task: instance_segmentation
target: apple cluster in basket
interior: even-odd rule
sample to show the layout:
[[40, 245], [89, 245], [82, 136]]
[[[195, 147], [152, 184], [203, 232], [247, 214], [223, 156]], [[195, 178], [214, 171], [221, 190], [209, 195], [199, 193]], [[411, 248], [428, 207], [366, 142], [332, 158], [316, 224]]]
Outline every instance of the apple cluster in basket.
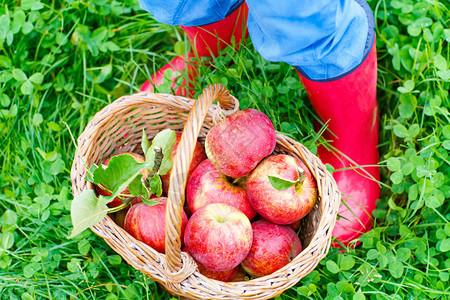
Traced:
[[[223, 281], [240, 281], [249, 277], [258, 277], [270, 274], [286, 265], [303, 250], [298, 234], [300, 220], [307, 215], [316, 202], [317, 190], [315, 179], [302, 161], [295, 157], [283, 154], [273, 154], [276, 143], [276, 134], [272, 123], [266, 115], [256, 109], [246, 109], [229, 116], [210, 129], [205, 139], [205, 150], [197, 140], [188, 175], [185, 206], [182, 219], [181, 240], [184, 245], [183, 249], [197, 261], [199, 272], [210, 278]], [[143, 148], [145, 156], [128, 152], [115, 156], [129, 156], [137, 163], [149, 162], [148, 153], [152, 155], [153, 165], [139, 170], [139, 175], [128, 181], [125, 190], [107, 204], [110, 208], [118, 208], [113, 217], [116, 223], [134, 237], [161, 253], [165, 253], [165, 213], [171, 166], [171, 161], [175, 156], [182, 133], [172, 132], [173, 138], [169, 151], [150, 143], [143, 134]], [[111, 189], [97, 183], [96, 190], [98, 195], [111, 196]], [[136, 189], [142, 189], [142, 197], [134, 197]], [[109, 164], [109, 159], [103, 162], [103, 170]], [[168, 139], [166, 135], [159, 140]]]

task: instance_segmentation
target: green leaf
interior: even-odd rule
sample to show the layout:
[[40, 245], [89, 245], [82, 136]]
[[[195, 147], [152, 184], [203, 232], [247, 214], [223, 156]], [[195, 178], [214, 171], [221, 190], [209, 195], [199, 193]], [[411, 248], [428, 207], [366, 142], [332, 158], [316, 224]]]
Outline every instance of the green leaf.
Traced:
[[425, 17], [424, 17], [417, 19], [415, 22], [417, 25], [423, 27], [421, 28], [425, 28], [431, 26], [433, 24], [433, 20], [431, 18]]
[[442, 55], [438, 54], [434, 56], [434, 64], [436, 68], [442, 71], [448, 70], [447, 61]]
[[390, 208], [396, 211], [401, 211], [404, 209], [401, 207], [397, 206], [392, 198], [391, 197], [388, 201], [388, 204]]
[[27, 80], [21, 85], [21, 91], [24, 95], [28, 95], [32, 93], [33, 89], [33, 85], [32, 85], [31, 81]]
[[184, 55], [189, 52], [190, 48], [188, 43], [184, 41], [177, 41], [174, 46], [174, 52], [178, 54], [179, 55]]
[[25, 22], [23, 26], [22, 27], [22, 33], [26, 35], [30, 33], [34, 29], [34, 25], [30, 22]]
[[0, 71], [0, 83], [4, 83], [7, 82], [13, 78], [13, 76], [10, 72], [6, 71]]
[[410, 138], [414, 138], [419, 134], [420, 130], [420, 126], [417, 124], [413, 124], [408, 130], [408, 134]]
[[445, 80], [449, 80], [450, 78], [450, 70], [439, 70], [441, 71], [437, 71], [436, 73], [441, 79]]
[[160, 204], [162, 202], [149, 200], [148, 199], [142, 198], [143, 203], [147, 205], [152, 206]]
[[336, 273], [340, 272], [340, 268], [339, 267], [334, 261], [330, 260], [329, 259], [326, 263], [326, 266], [328, 270], [332, 273], [336, 274]]
[[429, 196], [425, 198], [425, 205], [431, 208], [437, 208], [441, 206], [441, 203], [437, 197], [433, 196]]
[[48, 122], [47, 124], [48, 126], [52, 131], [59, 132], [61, 129], [59, 125], [53, 122]]
[[365, 300], [366, 298], [365, 296], [362, 292], [358, 292], [354, 294], [352, 299], [355, 300]]
[[29, 10], [27, 9], [34, 10], [39, 10], [43, 8], [44, 7], [43, 4], [38, 1], [34, 0], [22, 0], [21, 2], [21, 6], [23, 10]]
[[402, 182], [403, 178], [403, 174], [401, 170], [400, 169], [399, 171], [392, 173], [390, 177], [391, 181], [395, 184], [400, 184]]
[[350, 293], [354, 292], [354, 288], [352, 284], [346, 280], [340, 280], [336, 285], [338, 291], [344, 293]]
[[146, 161], [148, 165], [147, 169], [154, 172], [156, 156], [155, 148], [157, 147], [161, 148], [162, 158], [158, 171], [160, 175], [164, 175], [168, 173], [172, 167], [172, 163], [171, 156], [174, 145], [176, 141], [176, 134], [174, 130], [167, 129], [158, 133], [153, 139], [152, 144], [145, 154]]
[[14, 79], [20, 82], [26, 81], [28, 78], [24, 72], [20, 69], [16, 69], [18, 68], [14, 69], [13, 68], [12, 74]]
[[56, 159], [51, 165], [50, 169], [50, 173], [53, 175], [56, 175], [60, 173], [64, 170], [65, 164], [63, 160], [61, 159]]
[[369, 260], [378, 259], [378, 258], [380, 254], [378, 251], [379, 250], [374, 249], [370, 249], [367, 253], [367, 257]]
[[450, 223], [446, 223], [444, 227], [444, 232], [445, 230], [446, 235], [450, 237]]
[[407, 175], [411, 174], [414, 170], [414, 165], [412, 163], [408, 162], [406, 163], [401, 166], [401, 170], [403, 174], [403, 175]]
[[403, 263], [397, 260], [394, 260], [393, 262], [389, 264], [389, 271], [391, 275], [395, 278], [400, 278], [402, 275], [404, 270], [404, 266]]
[[389, 260], [388, 259], [385, 255], [380, 255], [379, 258], [380, 267], [383, 268], [385, 268], [388, 264]]
[[85, 180], [89, 182], [94, 183], [94, 179], [93, 177], [94, 171], [99, 167], [95, 164], [96, 163], [92, 164], [86, 176]]
[[126, 154], [121, 154], [111, 158], [106, 168], [100, 167], [95, 169], [93, 173], [94, 183], [104, 185], [108, 189], [115, 192], [119, 193], [124, 190], [128, 186], [126, 185], [119, 191], [119, 187], [128, 181], [131, 182], [142, 170], [148, 166], [148, 163], [138, 163], [135, 158], [130, 155]]
[[441, 241], [439, 249], [441, 252], [445, 252], [450, 251], [450, 238], [448, 238], [446, 239]]
[[6, 94], [4, 94], [0, 93], [0, 104], [1, 106], [6, 107], [10, 105], [11, 103], [11, 101], [8, 95]]
[[445, 138], [449, 140], [450, 140], [450, 125], [445, 125], [442, 130], [442, 132]]
[[417, 99], [414, 95], [410, 94], [401, 94], [399, 100], [400, 98], [399, 111], [401, 117], [408, 119], [412, 116], [416, 108], [417, 104]]
[[[10, 58], [6, 56], [2, 55], [0, 55], [0, 66], [4, 68], [5, 69], [10, 69], [12, 67], [12, 63]], [[2, 17], [4, 16], [0, 17], [0, 20]]]
[[412, 91], [413, 91], [414, 87], [415, 86], [413, 81], [412, 80], [409, 80], [405, 81], [405, 82], [403, 87], [399, 87], [398, 90], [401, 93], [408, 93]]
[[98, 224], [107, 214], [109, 209], [107, 205], [110, 201], [110, 200], [102, 196], [99, 198], [96, 197], [94, 190], [90, 189], [84, 191], [79, 195], [74, 198], [71, 205], [71, 216], [73, 227], [72, 233], [70, 234], [69, 238], [72, 238], [82, 232], [86, 229], [90, 227]]
[[36, 126], [40, 125], [43, 121], [43, 117], [40, 113], [36, 113], [33, 117], [32, 123]]
[[443, 142], [443, 148], [447, 150], [450, 150], [450, 140], [447, 140]]
[[152, 141], [152, 144], [148, 152], [149, 153], [155, 154], [154, 149], [156, 146], [161, 148], [163, 156], [161, 164], [158, 171], [159, 175], [165, 175], [171, 170], [172, 166], [172, 161], [171, 157], [174, 145], [176, 141], [176, 131], [169, 129], [167, 129], [160, 132], [156, 135]]
[[346, 271], [352, 269], [355, 264], [355, 259], [351, 256], [342, 256], [341, 259], [339, 266], [340, 266], [340, 269]]
[[416, 24], [414, 23], [413, 23], [409, 25], [408, 24], [407, 31], [411, 36], [415, 37], [419, 36], [422, 31], [422, 28]]
[[10, 249], [13, 246], [14, 242], [14, 236], [12, 232], [3, 232], [0, 239], [0, 248], [4, 250]]
[[297, 182], [285, 179], [280, 178], [275, 176], [271, 176], [269, 175], [268, 177], [271, 184], [273, 188], [277, 189], [279, 191], [285, 190], [289, 188], [295, 184]]
[[407, 137], [408, 135], [408, 131], [405, 126], [404, 126], [400, 124], [399, 125], [395, 125], [393, 129], [394, 129], [394, 134], [401, 138]]
[[117, 255], [110, 255], [109, 257], [108, 255], [108, 260], [109, 264], [114, 265], [118, 265], [122, 263], [122, 259], [121, 256]]
[[0, 110], [0, 117], [7, 118], [12, 118], [16, 116], [18, 112], [18, 108], [17, 104], [13, 104], [10, 108], [9, 110]]
[[16, 10], [13, 15], [13, 21], [11, 24], [11, 31], [15, 34], [17, 33], [25, 22], [26, 16], [23, 10]]
[[142, 132], [141, 147], [143, 151], [143, 153], [147, 153], [149, 148], [150, 148], [150, 143], [147, 136], [145, 132], [145, 129], [143, 129]]
[[17, 222], [17, 215], [14, 211], [10, 210], [6, 210], [3, 215], [2, 218], [1, 220], [0, 218], [0, 222], [4, 223], [6, 225], [15, 225]]
[[5, 39], [9, 31], [11, 22], [10, 21], [9, 17], [5, 14], [3, 13], [0, 17], [0, 40]]
[[143, 196], [147, 198], [150, 196], [149, 192], [147, 188], [142, 180], [143, 176], [142, 174], [138, 174], [133, 181], [129, 184], [128, 188], [132, 196], [139, 197], [139, 196]]
[[443, 281], [445, 282], [449, 281], [450, 277], [450, 274], [447, 272], [439, 272], [439, 278]]
[[398, 249], [396, 255], [398, 260], [402, 262], [404, 262], [408, 260], [411, 256], [411, 252], [410, 249], [402, 247]]
[[408, 228], [408, 227], [402, 224], [403, 225], [400, 225], [399, 229], [399, 233], [401, 237], [406, 237], [410, 235], [411, 233], [411, 232]]
[[121, 50], [121, 49], [118, 45], [111, 41], [109, 41], [105, 43], [106, 48], [113, 52]]
[[391, 171], [396, 172], [394, 171], [399, 171], [401, 167], [401, 163], [399, 158], [394, 157], [390, 157], [387, 161], [387, 168]]
[[36, 73], [34, 74], [28, 79], [32, 82], [39, 85], [40, 84], [43, 82], [43, 77], [44, 77], [42, 73]]
[[162, 182], [160, 176], [157, 174], [154, 175], [154, 176], [149, 179], [149, 182], [151, 193], [156, 195], [156, 196], [160, 197], [162, 193]]

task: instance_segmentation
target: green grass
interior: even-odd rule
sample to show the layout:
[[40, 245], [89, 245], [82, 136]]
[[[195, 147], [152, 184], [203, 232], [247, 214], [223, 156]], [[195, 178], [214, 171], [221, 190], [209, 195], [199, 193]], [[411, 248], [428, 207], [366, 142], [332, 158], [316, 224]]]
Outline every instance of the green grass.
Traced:
[[[170, 295], [145, 276], [128, 265], [98, 237], [88, 230], [73, 239], [66, 238], [72, 229], [69, 214], [71, 198], [70, 170], [75, 151], [68, 129], [77, 137], [95, 113], [121, 95], [134, 93], [146, 78], [174, 56], [183, 48], [184, 36], [174, 28], [157, 23], [133, 1], [60, 1], [46, 2], [1, 0], [0, 5], [0, 203], [0, 299], [171, 299]], [[450, 99], [450, 51], [449, 6], [447, 1], [371, 0], [370, 4], [376, 14], [378, 63], [378, 99], [380, 114], [380, 165], [382, 176], [382, 196], [376, 205], [374, 229], [361, 237], [362, 246], [342, 252], [332, 249], [314, 271], [279, 298], [288, 299], [449, 299], [450, 253], [450, 156]], [[316, 118], [294, 69], [288, 65], [268, 62], [257, 55], [249, 40], [237, 54], [222, 57], [213, 61], [213, 68], [204, 67], [196, 85], [197, 94], [209, 83], [224, 83], [241, 102], [241, 108], [250, 107], [258, 108], [269, 116], [278, 130], [290, 135], [307, 146], [313, 153], [322, 141], [312, 126]]]

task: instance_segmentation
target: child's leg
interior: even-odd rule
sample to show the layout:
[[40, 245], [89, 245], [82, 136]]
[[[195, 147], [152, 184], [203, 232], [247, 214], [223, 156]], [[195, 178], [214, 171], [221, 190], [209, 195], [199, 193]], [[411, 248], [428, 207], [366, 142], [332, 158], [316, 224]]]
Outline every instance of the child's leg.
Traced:
[[[378, 114], [376, 96], [377, 63], [374, 43], [375, 37], [373, 16], [367, 4], [362, 0], [326, 0], [304, 1], [278, 0], [247, 0], [249, 11], [248, 27], [254, 46], [262, 56], [271, 61], [283, 61], [296, 67], [310, 99], [318, 115], [323, 122], [328, 122], [328, 131], [323, 136], [342, 154], [338, 154], [319, 148], [319, 156], [323, 162], [332, 164], [336, 169], [352, 167], [356, 165], [371, 166], [378, 164]], [[352, 170], [336, 171], [334, 175], [346, 205], [341, 205], [339, 219], [332, 235], [345, 244], [372, 228], [371, 216], [380, 192], [380, 186], [373, 180], [379, 180], [379, 171], [377, 167], [366, 167]]]
[[[162, 84], [164, 72], [168, 69], [174, 70], [172, 81], [176, 94], [186, 96], [188, 93], [185, 87], [188, 84], [185, 79], [179, 88], [176, 83], [176, 79], [180, 72], [187, 70], [188, 75], [191, 82], [195, 80], [196, 70], [195, 62], [190, 58], [195, 57], [208, 57], [217, 56], [221, 50], [232, 44], [233, 39], [237, 49], [247, 34], [246, 22], [247, 20], [248, 10], [243, 0], [233, 1], [205, 1], [194, 1], [193, 5], [190, 1], [186, 1], [177, 5], [169, 5], [164, 14], [159, 9], [160, 1], [150, 1], [146, 4], [141, 0], [142, 6], [150, 11], [154, 11], [155, 18], [159, 19], [169, 24], [197, 25], [195, 26], [180, 26], [188, 36], [191, 45], [192, 51], [185, 56], [179, 56], [175, 58], [169, 63], [158, 71], [147, 81], [141, 86], [141, 91], [153, 91], [155, 86]], [[174, 1], [167, 1], [172, 4]]]

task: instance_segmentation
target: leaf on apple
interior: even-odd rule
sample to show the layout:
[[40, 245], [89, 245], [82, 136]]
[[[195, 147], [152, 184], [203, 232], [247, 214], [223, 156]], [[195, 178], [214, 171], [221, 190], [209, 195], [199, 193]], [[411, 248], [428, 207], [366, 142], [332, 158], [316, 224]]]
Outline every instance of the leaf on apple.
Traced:
[[162, 193], [162, 182], [160, 176], [157, 174], [154, 175], [154, 176], [149, 179], [150, 189], [152, 194], [156, 194], [156, 196], [160, 197]]
[[162, 203], [158, 201], [153, 201], [148, 199], [142, 198], [143, 203], [150, 206], [152, 206]]
[[150, 196], [150, 192], [146, 186], [142, 179], [143, 175], [139, 173], [129, 185], [128, 188], [131, 195], [136, 197], [143, 196], [147, 198], [151, 197]]
[[87, 173], [85, 180], [89, 182], [94, 183], [94, 180], [93, 175], [94, 171], [99, 167], [94, 163], [95, 164], [92, 164], [88, 171], [88, 175]]
[[270, 182], [272, 186], [273, 187], [279, 191], [285, 190], [289, 188], [297, 182], [298, 181], [293, 181], [281, 178], [274, 176], [268, 176]]
[[176, 134], [174, 130], [169, 129], [165, 129], [157, 134], [154, 138], [151, 145], [145, 153], [146, 162], [150, 165], [146, 168], [150, 171], [152, 171], [155, 164], [156, 153], [155, 152], [155, 147], [161, 148], [163, 157], [160, 165], [158, 171], [159, 175], [165, 175], [172, 167], [171, 155], [172, 153], [173, 147], [176, 141]]
[[[147, 167], [148, 167], [148, 163], [140, 163], [136, 162], [135, 158], [129, 155], [119, 155], [111, 158], [108, 164], [108, 166], [100, 168], [96, 168], [93, 173], [94, 184], [101, 184], [114, 193], [117, 191], [123, 191], [128, 185], [131, 181], [129, 180], [130, 178], [134, 179], [138, 175], [140, 171]], [[128, 182], [128, 184], [123, 186], [124, 182]], [[122, 189], [118, 188], [123, 185]]]
[[73, 227], [72, 233], [70, 234], [69, 239], [74, 237], [88, 228], [97, 224], [105, 217], [110, 209], [108, 208], [107, 203], [111, 201], [105, 197], [101, 196], [98, 199], [96, 196], [94, 190], [90, 189], [84, 191], [79, 195], [75, 197], [71, 204], [71, 216]]
[[138, 184], [142, 184], [142, 174], [138, 174], [147, 167], [148, 163], [138, 163], [131, 155], [119, 155], [112, 158], [107, 166], [89, 168], [93, 170], [91, 178], [93, 183], [103, 185], [113, 192], [111, 196], [96, 196], [94, 190], [86, 190], [72, 200], [71, 209], [71, 216], [73, 228], [70, 238], [74, 237], [86, 229], [97, 224], [105, 217], [107, 213], [117, 210], [119, 208], [108, 208], [107, 204], [115, 198], [131, 184], [134, 192], [141, 188]]
[[145, 129], [142, 130], [141, 147], [142, 149], [144, 154], [147, 153], [148, 149], [150, 148], [150, 144], [147, 136], [145, 132]]

